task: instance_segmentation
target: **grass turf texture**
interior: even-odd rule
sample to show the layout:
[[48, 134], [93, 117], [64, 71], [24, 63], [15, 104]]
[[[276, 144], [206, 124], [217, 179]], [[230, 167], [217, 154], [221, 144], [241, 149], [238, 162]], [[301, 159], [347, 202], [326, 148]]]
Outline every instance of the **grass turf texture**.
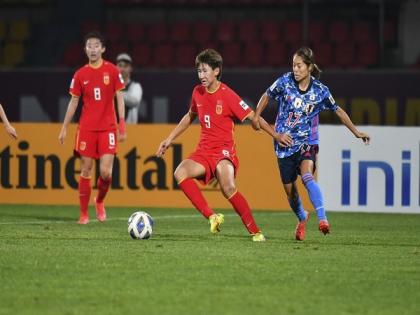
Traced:
[[210, 235], [208, 223], [194, 210], [145, 209], [155, 218], [154, 236], [148, 241], [133, 240], [128, 236], [126, 218], [137, 209], [108, 208], [109, 221], [101, 224], [93, 220], [86, 226], [76, 225], [77, 207], [27, 206], [4, 206], [0, 210], [0, 314], [272, 314], [418, 314], [420, 307], [420, 215], [329, 213], [333, 233], [325, 237], [318, 232], [315, 215], [311, 216], [305, 242], [294, 241], [295, 217], [290, 213], [255, 212], [256, 219], [267, 238], [267, 243], [253, 243], [234, 212], [224, 211], [226, 218], [221, 235]]

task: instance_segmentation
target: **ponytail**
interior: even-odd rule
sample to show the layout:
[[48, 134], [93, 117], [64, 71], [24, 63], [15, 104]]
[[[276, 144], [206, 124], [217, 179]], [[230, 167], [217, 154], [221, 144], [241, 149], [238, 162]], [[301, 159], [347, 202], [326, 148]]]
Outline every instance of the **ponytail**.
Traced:
[[313, 62], [313, 69], [311, 73], [315, 78], [319, 80], [321, 75], [322, 71], [315, 62], [314, 64]]

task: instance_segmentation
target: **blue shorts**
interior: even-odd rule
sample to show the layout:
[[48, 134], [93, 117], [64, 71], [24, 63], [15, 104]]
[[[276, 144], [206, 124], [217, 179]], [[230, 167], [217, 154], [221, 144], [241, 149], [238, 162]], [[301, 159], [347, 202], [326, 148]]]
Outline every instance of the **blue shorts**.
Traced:
[[301, 149], [290, 156], [283, 158], [279, 158], [277, 159], [281, 177], [283, 184], [287, 184], [292, 183], [296, 181], [298, 175], [300, 175], [300, 165], [303, 160], [312, 160], [314, 163], [314, 172], [316, 167], [316, 159], [319, 148], [317, 144], [312, 145], [306, 144], [301, 147]]

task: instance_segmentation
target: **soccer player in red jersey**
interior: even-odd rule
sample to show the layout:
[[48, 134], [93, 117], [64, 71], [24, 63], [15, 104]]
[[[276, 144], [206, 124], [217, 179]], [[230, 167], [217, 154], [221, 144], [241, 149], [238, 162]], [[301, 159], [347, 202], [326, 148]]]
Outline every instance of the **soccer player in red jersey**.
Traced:
[[4, 124], [6, 131], [12, 138], [17, 139], [17, 137], [18, 137], [15, 129], [10, 123], [3, 108], [1, 104], [0, 105], [0, 118], [1, 120]]
[[[105, 50], [103, 37], [95, 31], [86, 35], [85, 40], [85, 50], [89, 63], [77, 70], [71, 82], [70, 91], [71, 97], [59, 137], [60, 143], [64, 143], [66, 136], [66, 130], [75, 113], [80, 97], [84, 100], [76, 138], [75, 153], [81, 157], [81, 174], [79, 184], [80, 214], [78, 224], [87, 224], [89, 220], [88, 208], [91, 192], [91, 177], [95, 159], [100, 159], [100, 175], [97, 181], [98, 193], [95, 199], [96, 216], [98, 220], [102, 222], [106, 220], [106, 212], [104, 206], [104, 199], [111, 183], [112, 168], [117, 145], [117, 140], [124, 141], [126, 137], [124, 116], [124, 102], [121, 90], [124, 88], [124, 82], [116, 66], [101, 58]], [[119, 117], [119, 124], [117, 125], [114, 103], [114, 97], [116, 98]]]
[[[174, 175], [180, 187], [196, 208], [209, 220], [211, 233], [216, 233], [220, 231], [220, 226], [224, 221], [224, 215], [215, 213], [208, 205], [194, 179], [198, 179], [205, 184], [216, 178], [219, 182], [223, 194], [229, 201], [241, 219], [254, 241], [264, 241], [265, 238], [256, 224], [249, 206], [242, 194], [237, 189], [235, 183], [235, 177], [239, 164], [233, 136], [235, 118], [241, 121], [253, 118], [254, 113], [251, 109], [236, 93], [220, 80], [222, 72], [222, 56], [213, 49], [206, 49], [196, 56], [195, 63], [201, 85], [197, 85], [193, 90], [189, 111], [169, 135], [160, 145], [157, 152], [157, 156], [162, 157], [174, 140], [186, 130], [198, 116], [201, 127], [200, 139], [196, 150], [187, 159], [183, 160], [177, 168]], [[264, 120], [262, 127], [269, 127]]]

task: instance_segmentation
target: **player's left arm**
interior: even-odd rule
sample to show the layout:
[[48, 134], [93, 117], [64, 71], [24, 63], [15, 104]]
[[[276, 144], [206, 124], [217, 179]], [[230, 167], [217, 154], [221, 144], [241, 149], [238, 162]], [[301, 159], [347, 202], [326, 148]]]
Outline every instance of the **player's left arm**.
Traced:
[[358, 138], [361, 138], [363, 142], [367, 145], [370, 143], [370, 136], [364, 132], [360, 132], [353, 123], [349, 116], [347, 114], [341, 107], [337, 106], [337, 108], [335, 112], [338, 117], [343, 124]]
[[120, 90], [116, 92], [116, 94], [117, 108], [119, 117], [118, 132], [118, 138], [120, 142], [123, 142], [127, 137], [125, 126], [125, 108], [123, 92]]
[[15, 139], [17, 139], [18, 136], [17, 135], [15, 128], [11, 125], [1, 104], [0, 105], [0, 117], [4, 124], [6, 131], [9, 135]]

